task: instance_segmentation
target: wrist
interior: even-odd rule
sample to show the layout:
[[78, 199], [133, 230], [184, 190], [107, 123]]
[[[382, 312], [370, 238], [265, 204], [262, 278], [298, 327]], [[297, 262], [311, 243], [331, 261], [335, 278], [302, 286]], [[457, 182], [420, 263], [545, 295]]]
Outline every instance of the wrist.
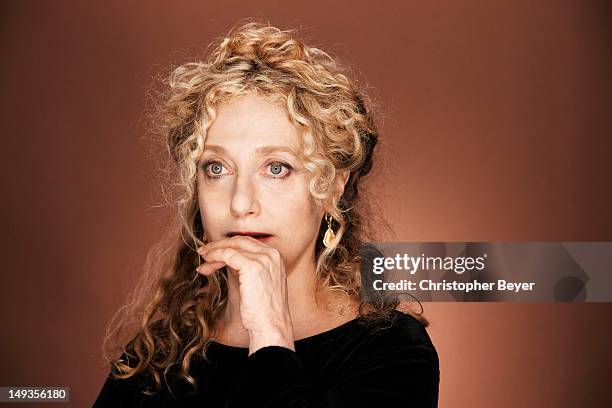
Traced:
[[277, 324], [273, 325], [267, 325], [259, 327], [254, 330], [249, 330], [250, 343], [249, 346], [249, 356], [264, 347], [271, 346], [276, 346], [285, 347], [291, 350], [295, 351], [295, 348], [292, 329], [291, 325], [283, 324]]

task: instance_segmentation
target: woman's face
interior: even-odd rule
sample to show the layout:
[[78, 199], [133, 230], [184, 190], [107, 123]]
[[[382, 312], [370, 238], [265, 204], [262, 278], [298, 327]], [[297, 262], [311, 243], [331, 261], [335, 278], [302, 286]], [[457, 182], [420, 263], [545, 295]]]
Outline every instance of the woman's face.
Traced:
[[203, 226], [209, 241], [216, 241], [241, 233], [261, 233], [270, 235], [259, 240], [277, 249], [283, 256], [290, 272], [293, 264], [308, 257], [314, 258], [314, 249], [324, 209], [316, 207], [309, 191], [309, 175], [298, 156], [301, 148], [298, 130], [291, 122], [285, 110], [261, 97], [250, 95], [231, 100], [217, 109], [217, 116], [207, 134], [203, 153], [198, 163], [198, 197]]

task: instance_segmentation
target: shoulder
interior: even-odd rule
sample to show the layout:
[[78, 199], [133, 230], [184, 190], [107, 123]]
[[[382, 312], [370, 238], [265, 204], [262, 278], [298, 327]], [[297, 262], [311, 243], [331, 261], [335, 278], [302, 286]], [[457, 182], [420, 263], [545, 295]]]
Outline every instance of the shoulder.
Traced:
[[372, 373], [378, 371], [382, 374], [392, 372], [401, 377], [414, 375], [426, 377], [435, 382], [439, 376], [439, 358], [435, 347], [424, 325], [415, 317], [399, 311], [394, 311], [386, 320], [369, 323], [365, 322], [358, 324], [353, 333], [351, 342], [354, 348], [350, 358], [352, 367], [365, 369]]
[[360, 328], [361, 336], [367, 336], [368, 340], [363, 342], [360, 361], [367, 364], [382, 367], [393, 367], [399, 373], [409, 370], [415, 373], [419, 372], [424, 375], [437, 376], [439, 371], [439, 363], [437, 351], [425, 327], [416, 317], [396, 310], [392, 312], [387, 320], [364, 325]]
[[369, 321], [361, 317], [343, 336], [339, 336], [334, 345], [334, 352], [330, 354], [336, 358], [337, 366], [328, 362], [326, 368], [331, 383], [335, 384], [333, 393], [340, 393], [355, 402], [355, 406], [360, 406], [363, 400], [376, 401], [382, 406], [391, 406], [409, 401], [415, 406], [436, 406], [440, 374], [438, 355], [424, 325], [415, 317], [399, 311], [393, 311], [387, 320]]
[[326, 343], [329, 351], [328, 355], [333, 356], [340, 366], [362, 366], [366, 367], [383, 366], [413, 365], [411, 361], [418, 361], [423, 364], [431, 366], [436, 371], [438, 366], [438, 355], [424, 325], [415, 317], [400, 311], [394, 311], [385, 319], [374, 319], [363, 316], [338, 329], [331, 331], [328, 336], [319, 338], [318, 343]]
[[369, 322], [366, 318], [361, 318], [358, 326], [363, 335], [367, 335], [371, 336], [379, 346], [383, 344], [389, 347], [419, 345], [436, 350], [424, 325], [415, 317], [409, 314], [394, 309], [387, 318]]

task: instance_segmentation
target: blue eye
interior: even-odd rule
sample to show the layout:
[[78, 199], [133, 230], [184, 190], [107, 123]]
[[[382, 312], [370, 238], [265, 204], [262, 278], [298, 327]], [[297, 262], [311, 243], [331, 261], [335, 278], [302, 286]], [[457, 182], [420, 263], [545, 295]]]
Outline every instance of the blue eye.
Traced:
[[220, 162], [214, 161], [204, 163], [203, 168], [208, 178], [218, 178], [223, 175], [224, 175], [223, 171], [224, 167]]
[[281, 174], [283, 167], [282, 165], [278, 164], [272, 164], [270, 167], [272, 174], [278, 175]]
[[[277, 179], [283, 179], [289, 176], [293, 170], [292, 166], [286, 163], [280, 162], [271, 162], [265, 166], [269, 169], [266, 174], [272, 178]], [[203, 164], [202, 167], [207, 178], [212, 179], [220, 178], [229, 173], [222, 163], [218, 161], [210, 161]]]
[[[285, 163], [279, 162], [274, 162], [267, 165], [270, 170], [271, 175], [276, 176], [273, 178], [284, 178], [288, 176], [294, 168]], [[283, 174], [283, 169], [287, 169], [286, 170]]]

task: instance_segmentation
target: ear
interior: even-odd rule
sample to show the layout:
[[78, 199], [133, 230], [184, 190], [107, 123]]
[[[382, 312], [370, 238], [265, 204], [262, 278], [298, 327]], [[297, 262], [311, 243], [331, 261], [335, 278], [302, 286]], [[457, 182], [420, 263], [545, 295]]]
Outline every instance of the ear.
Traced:
[[350, 175], [350, 171], [348, 170], [342, 170], [336, 172], [335, 181], [334, 179], [335, 187], [335, 191], [337, 195], [338, 193], [338, 197], [341, 197], [344, 192], [345, 187], [347, 182]]
[[[334, 193], [341, 197], [344, 192], [345, 187], [347, 182], [350, 175], [350, 170], [341, 170], [336, 172], [336, 175], [334, 181]], [[325, 212], [330, 212], [331, 205], [329, 200], [324, 205]]]
[[342, 170], [338, 172], [337, 171], [335, 183], [336, 181], [337, 191], [338, 191], [342, 194], [346, 185], [347, 182], [350, 175], [350, 171], [348, 170]]

